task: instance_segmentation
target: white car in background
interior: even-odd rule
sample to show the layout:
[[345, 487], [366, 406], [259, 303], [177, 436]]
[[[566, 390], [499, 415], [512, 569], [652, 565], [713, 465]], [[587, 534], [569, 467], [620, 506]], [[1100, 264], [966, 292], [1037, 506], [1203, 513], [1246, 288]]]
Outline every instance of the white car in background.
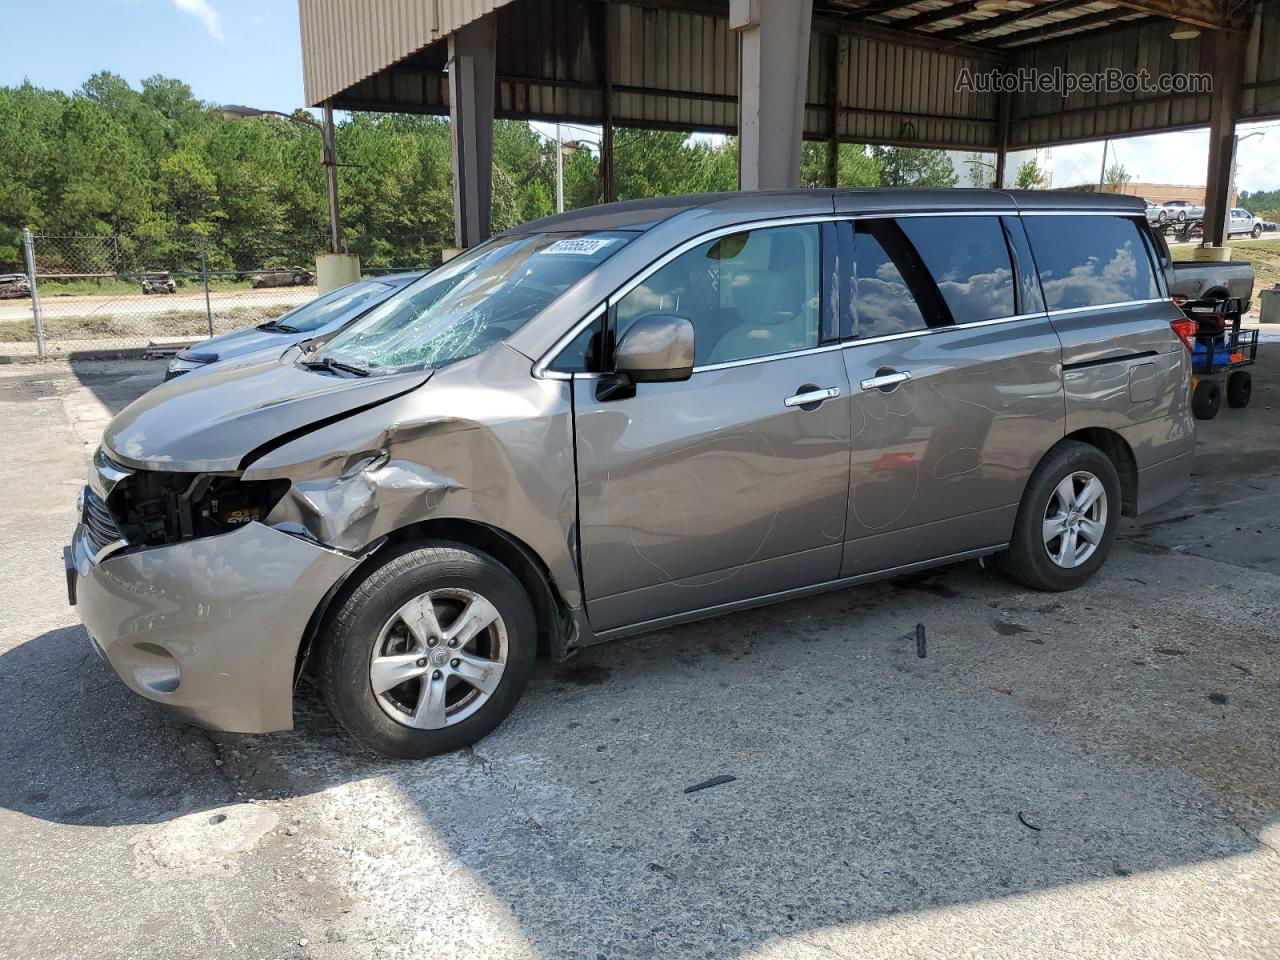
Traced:
[[1233, 208], [1230, 212], [1228, 235], [1248, 235], [1254, 238], [1259, 237], [1263, 231], [1263, 221], [1259, 218], [1252, 215], [1246, 210], [1239, 208]]
[[1188, 220], [1202, 218], [1204, 214], [1204, 207], [1196, 205], [1186, 200], [1172, 200], [1160, 205], [1157, 221], [1175, 220], [1181, 222]]

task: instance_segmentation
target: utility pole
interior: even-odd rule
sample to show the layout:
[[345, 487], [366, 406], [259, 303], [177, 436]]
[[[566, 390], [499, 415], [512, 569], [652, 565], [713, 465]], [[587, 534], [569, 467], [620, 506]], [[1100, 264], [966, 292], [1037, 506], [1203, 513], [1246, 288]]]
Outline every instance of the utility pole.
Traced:
[[1107, 160], [1109, 141], [1104, 139], [1104, 145], [1102, 157], [1102, 165], [1099, 180], [1099, 192], [1102, 192], [1106, 182]]
[[564, 213], [563, 158], [564, 144], [562, 138], [561, 125], [557, 122], [555, 138], [555, 175], [556, 185], [555, 208], [556, 213]]

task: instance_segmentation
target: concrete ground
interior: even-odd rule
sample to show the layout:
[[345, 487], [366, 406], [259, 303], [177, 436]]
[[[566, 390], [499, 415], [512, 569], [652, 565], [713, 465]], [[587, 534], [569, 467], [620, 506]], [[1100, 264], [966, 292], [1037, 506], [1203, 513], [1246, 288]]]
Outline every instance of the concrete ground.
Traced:
[[[1022, 591], [973, 561], [924, 576], [802, 600], [597, 648], [560, 667], [544, 665], [511, 720], [471, 751], [415, 763], [384, 762], [345, 741], [311, 691], [303, 692], [296, 732], [259, 738], [208, 734], [169, 719], [125, 689], [93, 654], [65, 595], [60, 557], [88, 456], [108, 416], [160, 378], [160, 364], [55, 364], [0, 367], [0, 577], [6, 588], [0, 641], [0, 956], [18, 958], [667, 958], [1280, 957], [1280, 430], [1280, 395], [1267, 348], [1250, 407], [1202, 424], [1192, 492], [1156, 513], [1127, 523], [1108, 566], [1083, 590], [1058, 596]], [[685, 788], [723, 774], [737, 779], [691, 794]], [[926, 624], [928, 657], [905, 634]]]

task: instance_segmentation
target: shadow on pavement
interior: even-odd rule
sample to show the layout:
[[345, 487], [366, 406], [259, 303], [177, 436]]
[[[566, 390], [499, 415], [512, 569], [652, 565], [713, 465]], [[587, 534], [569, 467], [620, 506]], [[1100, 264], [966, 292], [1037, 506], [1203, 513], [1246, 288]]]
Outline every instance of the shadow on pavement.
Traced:
[[[328, 813], [358, 837], [367, 909], [394, 917], [404, 896], [428, 895], [442, 868], [410, 837], [429, 837], [450, 863], [504, 905], [523, 936], [543, 955], [737, 956], [781, 936], [894, 915], [1235, 857], [1259, 849], [1254, 835], [1276, 806], [1227, 803], [1208, 777], [1189, 774], [1182, 748], [1215, 725], [1218, 709], [1187, 683], [1206, 670], [1199, 662], [1138, 687], [1137, 648], [1115, 650], [1115, 639], [1059, 630], [1063, 607], [1013, 589], [971, 563], [930, 577], [830, 594], [591, 650], [559, 668], [543, 664], [515, 716], [472, 750], [414, 763], [384, 762], [347, 741], [309, 687], [298, 696], [299, 730], [266, 738], [205, 734], [172, 720], [131, 694], [92, 653], [80, 627], [53, 630], [0, 656], [0, 715], [6, 730], [0, 804], [31, 816], [90, 827], [146, 823], [235, 800], [236, 788], [259, 800], [328, 791]], [[1135, 552], [1078, 596], [1081, 606], [1125, 590], [1124, 573], [1147, 560]], [[901, 634], [919, 616], [931, 625], [933, 647], [924, 661]], [[1252, 796], [1268, 802], [1275, 777], [1260, 768], [1263, 758], [1237, 754], [1232, 760], [1263, 780]], [[987, 615], [1023, 628], [973, 634]], [[737, 779], [690, 794], [684, 789], [723, 774]], [[1260, 703], [1242, 708], [1271, 718], [1274, 711]]]

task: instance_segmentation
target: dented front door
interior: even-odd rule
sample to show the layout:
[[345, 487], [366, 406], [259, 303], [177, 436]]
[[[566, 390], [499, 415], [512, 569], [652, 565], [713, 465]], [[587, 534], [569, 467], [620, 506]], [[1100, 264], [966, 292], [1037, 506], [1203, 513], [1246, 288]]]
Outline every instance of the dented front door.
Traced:
[[[595, 631], [603, 631], [835, 579], [840, 565], [848, 489], [849, 389], [839, 348], [697, 372], [683, 383], [642, 384], [632, 399], [599, 402], [593, 380], [574, 381], [582, 564], [588, 614]], [[800, 404], [794, 399], [818, 388], [832, 392], [823, 400]]]

